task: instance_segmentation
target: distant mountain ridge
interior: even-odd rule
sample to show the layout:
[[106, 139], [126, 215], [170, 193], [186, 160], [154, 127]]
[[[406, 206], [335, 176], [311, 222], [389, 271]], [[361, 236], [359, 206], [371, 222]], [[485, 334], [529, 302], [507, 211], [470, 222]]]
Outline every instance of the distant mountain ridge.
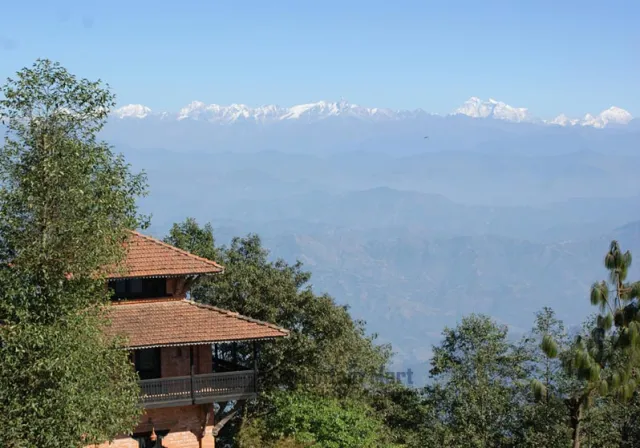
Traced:
[[[194, 101], [182, 108], [177, 113], [155, 112], [148, 107], [140, 104], [129, 104], [115, 110], [111, 115], [119, 119], [143, 119], [154, 118], [177, 121], [188, 120], [203, 121], [222, 124], [232, 124], [238, 122], [270, 123], [290, 120], [317, 121], [332, 117], [340, 117], [374, 121], [393, 121], [437, 115], [421, 109], [409, 110], [396, 110], [388, 108], [366, 107], [340, 100], [336, 102], [322, 101], [285, 107], [274, 105], [252, 107], [242, 104], [220, 105]], [[633, 120], [633, 116], [626, 110], [613, 106], [596, 115], [588, 114], [581, 118], [570, 118], [563, 114], [551, 120], [542, 120], [534, 117], [527, 108], [510, 106], [506, 103], [490, 98], [487, 102], [473, 96], [449, 115], [463, 115], [473, 118], [489, 118], [518, 123], [522, 122], [562, 126], [588, 126], [596, 128], [602, 128], [612, 125], [626, 125]]]
[[336, 102], [322, 101], [285, 107], [274, 105], [268, 105], [257, 107], [252, 107], [242, 104], [221, 105], [217, 104], [209, 104], [199, 101], [194, 101], [182, 108], [178, 113], [154, 112], [148, 107], [140, 104], [130, 104], [117, 109], [111, 114], [119, 119], [133, 118], [142, 119], [154, 117], [179, 121], [186, 120], [205, 121], [228, 124], [240, 121], [253, 121], [261, 123], [290, 120], [318, 120], [329, 117], [348, 117], [362, 119], [372, 119], [391, 120], [426, 115], [432, 115], [420, 109], [412, 111], [404, 110], [394, 110], [386, 108], [370, 108], [357, 105], [343, 100]]

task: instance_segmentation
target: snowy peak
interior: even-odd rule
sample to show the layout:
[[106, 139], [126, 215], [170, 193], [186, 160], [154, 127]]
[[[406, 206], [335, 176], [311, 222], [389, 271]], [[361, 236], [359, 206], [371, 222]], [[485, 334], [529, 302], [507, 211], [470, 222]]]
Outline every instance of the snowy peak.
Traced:
[[358, 109], [358, 105], [352, 105], [345, 101], [333, 102], [319, 101], [319, 102], [297, 105], [289, 108], [287, 113], [282, 116], [281, 119], [297, 119], [307, 117], [332, 116], [343, 115], [348, 115]]
[[633, 116], [627, 111], [623, 109], [613, 106], [605, 110], [600, 113], [599, 118], [606, 124], [610, 123], [626, 125], [633, 119]]
[[288, 112], [279, 118], [283, 120], [292, 119], [315, 119], [333, 116], [347, 116], [355, 118], [395, 118], [399, 112], [388, 109], [374, 108], [367, 108], [342, 100], [338, 102], [331, 102], [321, 101], [313, 103], [299, 105], [288, 108]]
[[634, 117], [627, 111], [618, 107], [612, 106], [595, 116], [589, 113], [588, 113], [581, 119], [571, 119], [563, 114], [546, 123], [563, 126], [573, 126], [577, 125], [584, 126], [588, 126], [598, 128], [603, 128], [609, 125], [627, 125]]
[[572, 119], [565, 115], [566, 114], [561, 114], [552, 120], [547, 123], [562, 126], [572, 126], [578, 124], [580, 121], [580, 119]]
[[477, 97], [472, 97], [460, 107], [453, 112], [453, 115], [465, 115], [474, 118], [493, 118], [513, 122], [518, 122], [531, 121], [532, 119], [527, 108], [519, 108], [513, 107], [503, 102], [490, 98], [488, 101], [484, 101]]
[[228, 106], [223, 106], [215, 104], [208, 104], [198, 101], [194, 101], [181, 109], [177, 117], [178, 121], [187, 119], [230, 123], [243, 120], [248, 120], [263, 121], [270, 117], [274, 117], [278, 115], [278, 108], [275, 106], [266, 106], [258, 108], [252, 108], [243, 104], [232, 104]]
[[151, 114], [151, 109], [147, 107], [140, 104], [131, 104], [120, 108], [113, 111], [113, 115], [119, 118], [144, 118]]

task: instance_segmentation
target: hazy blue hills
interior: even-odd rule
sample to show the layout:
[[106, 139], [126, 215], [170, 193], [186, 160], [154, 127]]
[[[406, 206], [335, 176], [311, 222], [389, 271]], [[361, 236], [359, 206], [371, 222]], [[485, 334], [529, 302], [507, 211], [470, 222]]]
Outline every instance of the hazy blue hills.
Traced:
[[[425, 234], [390, 232], [386, 236], [346, 230], [319, 234], [283, 234], [267, 238], [266, 242], [276, 254], [289, 259], [300, 258], [314, 273], [314, 287], [329, 291], [351, 305], [355, 314], [366, 318], [372, 327], [386, 340], [392, 341], [400, 355], [410, 363], [424, 358], [445, 324], [453, 325], [460, 316], [470, 312], [488, 313], [513, 327], [515, 332], [525, 331], [531, 324], [533, 313], [546, 305], [552, 306], [571, 324], [576, 324], [575, 312], [586, 314], [592, 311], [588, 299], [589, 286], [596, 280], [603, 279], [605, 274], [601, 261], [612, 238], [618, 239], [624, 247], [640, 253], [640, 221], [598, 236], [581, 240], [553, 243], [540, 243], [494, 235], [432, 238]], [[632, 275], [637, 278], [640, 274], [640, 266], [635, 266]]]
[[169, 176], [187, 176], [191, 182], [183, 188], [225, 189], [225, 196], [234, 200], [241, 197], [259, 199], [290, 194], [316, 191], [339, 192], [370, 189], [382, 186], [400, 190], [411, 190], [426, 193], [441, 194], [457, 202], [487, 205], [529, 205], [559, 202], [577, 197], [609, 197], [632, 196], [640, 193], [640, 178], [636, 174], [636, 167], [640, 165], [640, 153], [624, 155], [585, 151], [544, 156], [500, 155], [460, 151], [430, 152], [409, 156], [363, 152], [326, 155], [303, 155], [272, 151], [249, 154], [192, 152], [177, 152], [150, 149], [143, 151], [117, 147], [125, 152], [135, 166], [146, 169], [152, 179], [165, 179]]

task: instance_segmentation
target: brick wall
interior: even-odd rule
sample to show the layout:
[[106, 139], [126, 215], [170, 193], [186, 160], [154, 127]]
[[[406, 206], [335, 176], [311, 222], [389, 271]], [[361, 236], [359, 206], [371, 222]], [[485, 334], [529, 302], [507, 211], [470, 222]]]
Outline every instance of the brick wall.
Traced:
[[[161, 349], [161, 377], [167, 377], [185, 376], [190, 374], [190, 346], [184, 346], [182, 347], [165, 347]], [[212, 354], [210, 345], [201, 345], [197, 346], [193, 346], [194, 362], [195, 374], [211, 373], [212, 369]]]
[[170, 377], [185, 376], [190, 374], [190, 347], [165, 347], [161, 349], [161, 377], [165, 378]]
[[[170, 430], [163, 440], [163, 448], [215, 448], [215, 440], [212, 434], [213, 420], [213, 409], [209, 404], [209, 417], [205, 427], [205, 435], [201, 439], [201, 433], [206, 414], [206, 405], [194, 405], [189, 406], [155, 409], [150, 409], [146, 411], [134, 433], [143, 433], [150, 432], [154, 427], [156, 431]], [[126, 436], [117, 437], [112, 444], [103, 444], [96, 448], [138, 448], [138, 443], [130, 437]]]
[[166, 281], [166, 289], [167, 295], [172, 297], [179, 298], [186, 298], [187, 294], [187, 288], [185, 288], [186, 280], [185, 278], [168, 278]]
[[212, 373], [212, 347], [209, 345], [203, 345], [195, 347], [197, 350], [197, 364], [196, 362], [197, 373], [201, 374], [208, 373]]

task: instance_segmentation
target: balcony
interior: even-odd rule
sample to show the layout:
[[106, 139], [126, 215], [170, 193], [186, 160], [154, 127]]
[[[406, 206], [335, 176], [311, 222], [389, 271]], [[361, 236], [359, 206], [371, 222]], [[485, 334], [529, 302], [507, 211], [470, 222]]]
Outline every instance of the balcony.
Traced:
[[242, 371], [204, 374], [176, 377], [153, 379], [139, 381], [141, 389], [141, 405], [146, 408], [154, 408], [180, 406], [255, 398], [256, 392], [256, 372], [252, 370], [244, 370]]

